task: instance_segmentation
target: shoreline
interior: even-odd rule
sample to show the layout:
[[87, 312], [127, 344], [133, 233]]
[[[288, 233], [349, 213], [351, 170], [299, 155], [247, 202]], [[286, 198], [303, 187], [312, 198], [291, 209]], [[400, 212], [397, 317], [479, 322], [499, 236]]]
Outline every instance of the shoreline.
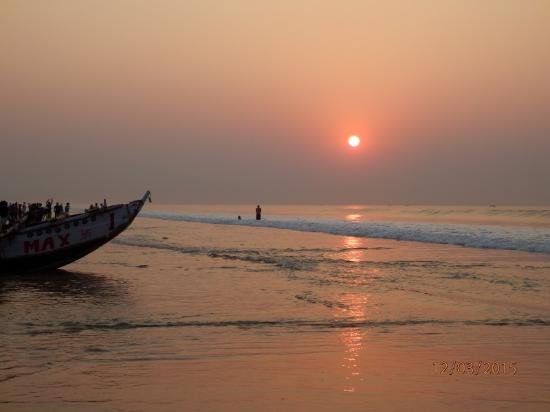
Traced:
[[[268, 228], [300, 232], [319, 233], [341, 236], [351, 236], [363, 238], [392, 240], [445, 245], [451, 245], [477, 249], [519, 251], [548, 255], [550, 251], [550, 242], [546, 241], [546, 237], [550, 238], [550, 231], [542, 228], [531, 228], [531, 233], [525, 233], [525, 228], [521, 226], [509, 226], [483, 225], [443, 224], [439, 223], [387, 221], [354, 221], [326, 220], [320, 219], [310, 220], [295, 218], [281, 218], [277, 219], [267, 218], [262, 220], [248, 219], [238, 220], [228, 215], [198, 215], [178, 214], [171, 212], [146, 212], [142, 214], [143, 218], [194, 223], [263, 228]], [[501, 246], [509, 242], [514, 242], [513, 246]], [[514, 232], [512, 228], [516, 228], [520, 232]], [[531, 240], [529, 236], [537, 236]]]

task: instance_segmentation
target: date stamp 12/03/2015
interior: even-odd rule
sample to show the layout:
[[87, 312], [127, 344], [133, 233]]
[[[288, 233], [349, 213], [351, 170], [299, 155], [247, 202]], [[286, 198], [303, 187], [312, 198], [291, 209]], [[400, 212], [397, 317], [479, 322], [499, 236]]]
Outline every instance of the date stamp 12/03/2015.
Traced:
[[516, 376], [519, 372], [519, 362], [491, 361], [455, 361], [434, 361], [433, 365], [435, 373], [441, 375], [461, 375], [484, 376]]

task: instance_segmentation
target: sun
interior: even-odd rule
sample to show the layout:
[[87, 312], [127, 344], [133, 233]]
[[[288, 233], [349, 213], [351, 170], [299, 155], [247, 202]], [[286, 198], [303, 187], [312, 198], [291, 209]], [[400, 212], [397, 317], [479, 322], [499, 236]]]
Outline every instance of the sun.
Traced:
[[353, 148], [355, 148], [359, 146], [361, 142], [359, 137], [354, 135], [353, 135], [348, 138], [348, 145]]

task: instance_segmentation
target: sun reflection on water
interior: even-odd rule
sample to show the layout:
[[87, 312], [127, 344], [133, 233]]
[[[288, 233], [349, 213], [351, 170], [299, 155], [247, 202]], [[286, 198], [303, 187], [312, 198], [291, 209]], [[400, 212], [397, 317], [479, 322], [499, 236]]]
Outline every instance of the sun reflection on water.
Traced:
[[[355, 392], [357, 383], [364, 380], [361, 371], [360, 356], [363, 349], [364, 351], [365, 337], [367, 332], [359, 328], [345, 328], [341, 333], [340, 337], [344, 347], [344, 353], [342, 366], [345, 371], [345, 377], [346, 383], [343, 392]], [[345, 319], [349, 321], [360, 322], [366, 320], [366, 306], [368, 299], [367, 294], [357, 293], [346, 293], [341, 296], [335, 316]]]
[[362, 239], [355, 237], [351, 236], [347, 236], [343, 238], [343, 248], [344, 250], [342, 256], [343, 259], [352, 262], [359, 262], [363, 260], [364, 250], [362, 250]]
[[345, 216], [345, 220], [348, 221], [353, 222], [358, 221], [361, 219], [362, 215], [360, 214], [348, 214]]

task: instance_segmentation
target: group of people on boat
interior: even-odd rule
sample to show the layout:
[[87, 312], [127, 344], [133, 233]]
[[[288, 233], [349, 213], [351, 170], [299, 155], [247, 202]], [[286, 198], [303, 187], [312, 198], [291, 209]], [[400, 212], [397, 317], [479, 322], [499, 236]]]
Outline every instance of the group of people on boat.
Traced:
[[106, 199], [104, 199], [102, 204], [99, 205], [98, 203], [92, 204], [90, 204], [89, 208], [85, 209], [86, 214], [87, 213], [90, 212], [107, 208], [107, 203]]
[[39, 203], [18, 203], [20, 202], [9, 203], [4, 200], [0, 201], [0, 232], [6, 231], [11, 228], [23, 224], [27, 225], [40, 223], [52, 220], [66, 217], [70, 215], [70, 203], [66, 201], [65, 205], [59, 202], [53, 203], [53, 199], [48, 199], [45, 204]]

